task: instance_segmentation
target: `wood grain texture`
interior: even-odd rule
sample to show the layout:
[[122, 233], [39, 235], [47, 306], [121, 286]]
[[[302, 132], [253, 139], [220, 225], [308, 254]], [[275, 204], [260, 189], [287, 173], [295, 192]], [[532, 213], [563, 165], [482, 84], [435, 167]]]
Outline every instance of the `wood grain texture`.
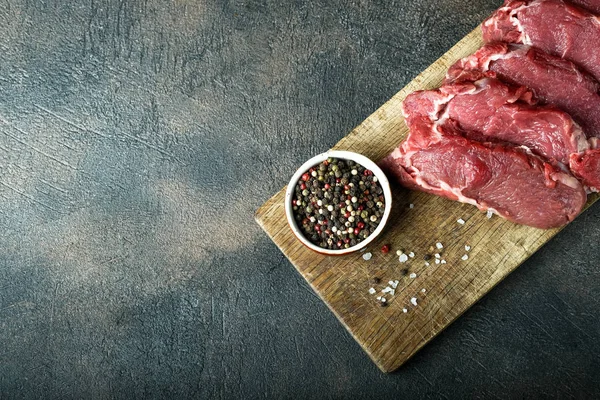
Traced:
[[[284, 188], [268, 201], [256, 212], [256, 220], [382, 371], [394, 371], [561, 230], [541, 230], [515, 224], [498, 217], [488, 218], [474, 207], [423, 193], [394, 188], [393, 212], [385, 232], [368, 250], [373, 252], [373, 258], [366, 262], [359, 253], [343, 257], [328, 257], [315, 253], [301, 245], [287, 225], [284, 212]], [[470, 54], [483, 45], [479, 26], [459, 42], [338, 143], [333, 149], [359, 152], [374, 160], [379, 160], [392, 151], [406, 136], [408, 131], [400, 111], [400, 104], [407, 95], [416, 90], [436, 88], [440, 85], [449, 66], [457, 60]], [[394, 296], [387, 296], [389, 307], [380, 307], [375, 296], [368, 293], [370, 286], [381, 290], [389, 280], [400, 280]], [[426, 265], [422, 256], [439, 252], [446, 263]], [[394, 252], [399, 249], [416, 254], [405, 263], [400, 263]], [[378, 250], [386, 243], [391, 244], [393, 251], [385, 255]], [[382, 280], [378, 286], [371, 281], [376, 277]], [[437, 242], [444, 244], [441, 251], [434, 246]], [[457, 223], [459, 217], [467, 222], [463, 225]], [[591, 204], [598, 198], [594, 195], [587, 204]], [[410, 302], [413, 298], [417, 300], [417, 307]], [[466, 260], [461, 259], [466, 253], [470, 257]], [[465, 250], [465, 245], [471, 246], [470, 252]]]

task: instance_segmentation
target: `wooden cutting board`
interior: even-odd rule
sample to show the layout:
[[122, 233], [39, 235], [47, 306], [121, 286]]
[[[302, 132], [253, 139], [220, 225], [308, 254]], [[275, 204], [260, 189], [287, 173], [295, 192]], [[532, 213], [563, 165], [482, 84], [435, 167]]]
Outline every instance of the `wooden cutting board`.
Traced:
[[[365, 252], [338, 257], [323, 256], [304, 247], [294, 236], [287, 224], [284, 209], [284, 188], [256, 211], [256, 220], [382, 371], [390, 372], [396, 369], [476, 302], [561, 230], [542, 230], [517, 225], [495, 216], [490, 219], [474, 207], [423, 193], [396, 187], [393, 191], [393, 211], [385, 231]], [[406, 136], [408, 131], [400, 111], [400, 105], [406, 96], [415, 90], [436, 88], [440, 85], [448, 68], [457, 60], [471, 54], [483, 44], [480, 26], [459, 42], [339, 142], [333, 149], [355, 151], [377, 161], [391, 152]], [[376, 298], [389, 281], [399, 281], [394, 295], [386, 294], [388, 307], [382, 307]], [[398, 249], [415, 256], [402, 264], [396, 254]], [[383, 244], [390, 244], [392, 251], [384, 255], [380, 250]], [[367, 251], [373, 253], [369, 261], [362, 258]], [[440, 264], [435, 263], [435, 252], [440, 254]], [[434, 256], [426, 266], [425, 255]], [[588, 206], [597, 200], [597, 196], [591, 196]], [[377, 290], [376, 294], [368, 293], [371, 286]], [[437, 242], [443, 244], [442, 250], [436, 247]], [[464, 225], [457, 223], [459, 219], [465, 220]]]

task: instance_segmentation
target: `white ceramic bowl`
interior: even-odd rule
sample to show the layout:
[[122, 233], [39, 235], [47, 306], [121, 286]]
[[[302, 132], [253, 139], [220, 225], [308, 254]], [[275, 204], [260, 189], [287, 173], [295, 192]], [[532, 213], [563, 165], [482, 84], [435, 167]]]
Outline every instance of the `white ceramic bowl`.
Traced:
[[[389, 182], [382, 170], [372, 161], [366, 157], [360, 154], [348, 151], [340, 151], [330, 150], [330, 151], [320, 154], [306, 161], [295, 173], [290, 180], [286, 190], [285, 199], [285, 210], [288, 223], [294, 234], [304, 245], [313, 250], [320, 253], [330, 255], [341, 255], [351, 253], [361, 249], [369, 245], [383, 230], [391, 212], [392, 198]], [[384, 213], [377, 228], [368, 238], [349, 248], [336, 250], [324, 249], [314, 244], [307, 239], [297, 225], [293, 213], [292, 202], [296, 185], [302, 175], [312, 167], [331, 157], [346, 160], [351, 160], [359, 164], [372, 171], [377, 178], [379, 183], [383, 189], [385, 201], [385, 208]]]

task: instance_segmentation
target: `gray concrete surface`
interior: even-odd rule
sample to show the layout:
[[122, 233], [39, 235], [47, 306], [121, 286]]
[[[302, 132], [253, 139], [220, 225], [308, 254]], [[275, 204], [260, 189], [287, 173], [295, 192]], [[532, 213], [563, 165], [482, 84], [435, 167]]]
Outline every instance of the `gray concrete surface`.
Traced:
[[499, 6], [499, 0], [333, 1], [260, 1], [108, 0], [60, 1], [2, 0], [0, 10], [0, 398], [98, 398], [204, 398], [208, 399], [299, 398], [589, 398], [600, 396], [599, 366], [600, 206], [592, 207], [395, 374], [382, 375], [252, 219], [255, 209], [286, 183], [295, 168], [312, 155], [329, 148]]

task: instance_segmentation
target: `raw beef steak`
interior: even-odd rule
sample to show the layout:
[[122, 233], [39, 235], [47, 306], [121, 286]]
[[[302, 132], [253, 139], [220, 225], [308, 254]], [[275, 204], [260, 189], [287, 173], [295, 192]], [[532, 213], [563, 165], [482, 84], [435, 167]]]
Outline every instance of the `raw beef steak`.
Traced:
[[600, 0], [570, 0], [569, 2], [586, 9], [591, 12], [597, 15], [600, 14]]
[[427, 116], [403, 106], [403, 112], [410, 130], [409, 138], [381, 163], [384, 168], [398, 177], [401, 183], [410, 188], [432, 193], [475, 206], [482, 210], [489, 210], [511, 221], [539, 228], [551, 228], [561, 226], [574, 219], [582, 209], [586, 200], [586, 195], [581, 183], [571, 175], [560, 170], [524, 149], [500, 144], [477, 142], [448, 131]]
[[546, 103], [556, 106], [570, 114], [573, 118], [583, 129], [587, 137], [600, 137], [600, 97], [598, 93], [600, 86], [596, 80], [581, 71], [572, 63], [550, 55], [537, 49], [527, 46], [502, 43], [492, 43], [484, 46], [472, 55], [461, 60], [451, 66], [447, 74], [445, 82], [468, 81], [474, 81], [487, 76], [498, 77], [505, 81], [530, 88], [537, 98]]
[[518, 43], [534, 46], [548, 53], [571, 61], [578, 65], [600, 80], [600, 24], [596, 16], [561, 0], [535, 0], [531, 1], [513, 0], [508, 0], [482, 25], [484, 40], [487, 42], [500, 41]]
[[494, 78], [485, 78], [474, 82], [467, 82], [444, 85], [436, 90], [414, 92], [405, 99], [403, 106], [407, 114], [428, 116], [448, 131], [458, 132], [467, 138], [482, 142], [506, 142], [518, 146], [525, 146], [535, 153], [549, 160], [553, 160], [568, 165], [571, 153], [580, 153], [590, 148], [582, 131], [567, 113], [550, 106], [540, 107], [532, 105], [532, 94], [524, 87], [508, 85]]

